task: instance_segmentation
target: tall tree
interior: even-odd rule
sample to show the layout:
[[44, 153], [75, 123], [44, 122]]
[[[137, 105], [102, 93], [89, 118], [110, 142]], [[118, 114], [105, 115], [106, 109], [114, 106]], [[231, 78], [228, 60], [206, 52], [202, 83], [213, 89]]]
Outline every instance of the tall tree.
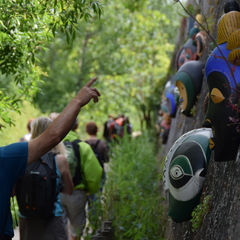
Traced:
[[[49, 77], [44, 79], [44, 83], [41, 87], [44, 94], [38, 94], [35, 99], [38, 106], [45, 111], [59, 110], [54, 102], [58, 101], [59, 105], [64, 104], [79, 85], [83, 84], [85, 79], [89, 78], [93, 75], [99, 76], [98, 87], [102, 93], [102, 101], [93, 112], [105, 117], [108, 112], [119, 113], [123, 113], [138, 112], [142, 120], [150, 124], [151, 118], [150, 112], [159, 104], [160, 92], [160, 87], [165, 76], [166, 76], [171, 54], [173, 50], [176, 32], [179, 25], [178, 17], [173, 20], [170, 19], [170, 12], [165, 9], [173, 11], [175, 5], [170, 4], [166, 1], [162, 4], [147, 0], [137, 1], [133, 4], [113, 0], [111, 1], [105, 1], [104, 13], [100, 21], [92, 21], [80, 26], [79, 29], [82, 35], [77, 36], [75, 43], [71, 49], [66, 47], [65, 51], [59, 50], [58, 44], [60, 45], [64, 44], [64, 39], [60, 35], [55, 43], [50, 46], [50, 50], [48, 56], [43, 56], [45, 65], [49, 73]], [[53, 56], [53, 51], [56, 56]], [[78, 68], [76, 68], [78, 62]]]
[[[43, 50], [44, 45], [48, 42], [52, 41], [57, 31], [61, 31], [66, 35], [68, 42], [75, 38], [76, 30], [80, 19], [89, 19], [94, 11], [100, 16], [102, 9], [100, 3], [96, 1], [85, 0], [81, 1], [75, 0], [59, 0], [49, 1], [45, 0], [41, 1], [33, 0], [14, 0], [10, 1], [0, 1], [0, 68], [1, 74], [0, 111], [0, 116], [4, 122], [12, 123], [8, 115], [8, 111], [13, 110], [19, 110], [21, 99], [30, 97], [37, 89], [36, 83], [40, 80], [39, 76], [43, 73], [38, 64], [39, 59], [35, 56], [38, 52]], [[11, 86], [7, 88], [3, 86]]]

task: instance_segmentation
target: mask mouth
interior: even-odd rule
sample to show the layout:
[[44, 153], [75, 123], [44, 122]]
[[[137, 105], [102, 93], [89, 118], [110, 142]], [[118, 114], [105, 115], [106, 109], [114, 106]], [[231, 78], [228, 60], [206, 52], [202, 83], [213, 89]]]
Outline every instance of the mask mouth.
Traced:
[[209, 141], [209, 147], [212, 151], [215, 147], [215, 138], [213, 137], [214, 138], [210, 138]]

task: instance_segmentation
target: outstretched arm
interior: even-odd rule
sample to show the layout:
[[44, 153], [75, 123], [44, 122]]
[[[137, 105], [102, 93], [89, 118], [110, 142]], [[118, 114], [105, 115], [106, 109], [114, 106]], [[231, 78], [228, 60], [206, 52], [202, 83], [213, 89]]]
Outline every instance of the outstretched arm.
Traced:
[[94, 82], [98, 79], [95, 77], [88, 82], [78, 93], [74, 99], [69, 103], [61, 113], [51, 124], [46, 131], [36, 138], [30, 141], [28, 145], [28, 164], [33, 162], [40, 158], [43, 155], [50, 150], [60, 142], [66, 135], [70, 130], [81, 108], [85, 105], [92, 99], [96, 102], [98, 102], [98, 98], [100, 94], [96, 88], [91, 87]]
[[70, 175], [69, 166], [66, 157], [62, 155], [57, 155], [57, 163], [58, 169], [60, 173], [63, 184], [63, 187], [62, 192], [68, 195], [72, 195], [73, 191], [73, 187], [74, 187], [72, 180], [71, 173]]

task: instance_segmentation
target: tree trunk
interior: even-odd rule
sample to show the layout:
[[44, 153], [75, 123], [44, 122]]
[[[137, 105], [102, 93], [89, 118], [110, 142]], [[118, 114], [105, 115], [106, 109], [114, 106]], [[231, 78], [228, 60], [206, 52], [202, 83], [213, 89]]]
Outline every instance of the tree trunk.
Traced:
[[[204, 192], [204, 196], [212, 196], [209, 205], [209, 209], [205, 212], [202, 223], [196, 231], [192, 231], [192, 225], [190, 221], [181, 223], [174, 222], [169, 218], [165, 235], [166, 240], [211, 240], [235, 240], [240, 239], [240, 160], [238, 156], [236, 161], [222, 162], [215, 162], [213, 158], [214, 153], [212, 153], [207, 175], [205, 180], [203, 192]], [[168, 141], [164, 148], [163, 157], [167, 153], [175, 141], [184, 133], [197, 128], [201, 128], [204, 118], [203, 105], [205, 97], [208, 92], [208, 87], [204, 76], [201, 93], [196, 104], [196, 114], [194, 118], [189, 118], [181, 114], [179, 108], [175, 118], [173, 118], [169, 135]], [[220, 0], [205, 0], [199, 2], [201, 10], [201, 13], [207, 16], [208, 26], [210, 32], [213, 38], [216, 40], [217, 22], [223, 13], [223, 7], [226, 1]], [[210, 51], [209, 45], [212, 41], [209, 37], [208, 39], [204, 53], [200, 61], [206, 62]], [[168, 203], [166, 201], [166, 213]], [[240, 0], [235, 1], [240, 4]]]

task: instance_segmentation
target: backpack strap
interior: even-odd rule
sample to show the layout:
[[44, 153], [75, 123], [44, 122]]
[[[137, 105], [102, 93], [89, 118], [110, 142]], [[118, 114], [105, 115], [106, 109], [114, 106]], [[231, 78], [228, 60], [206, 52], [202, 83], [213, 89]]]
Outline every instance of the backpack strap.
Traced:
[[98, 139], [94, 145], [92, 147], [94, 151], [94, 153], [97, 148], [100, 142], [100, 139]]
[[89, 143], [91, 142], [86, 141], [91, 147], [97, 158], [102, 168], [104, 169], [104, 158], [101, 152], [97, 150], [97, 148], [101, 140], [99, 138], [94, 145], [94, 143]]
[[[57, 154], [53, 152], [49, 151], [41, 157], [40, 157], [39, 161], [40, 161], [48, 167], [53, 173], [51, 179], [55, 179], [59, 178], [59, 176], [56, 171], [57, 170], [56, 161], [56, 156]], [[53, 197], [54, 201], [58, 200], [57, 199], [58, 194], [62, 191], [62, 187], [63, 187], [62, 183], [60, 181], [59, 186], [56, 185], [55, 191], [52, 197]], [[54, 216], [52, 215], [49, 219]], [[55, 206], [54, 207], [55, 209]]]
[[[9, 215], [7, 210], [6, 212], [6, 216], [4, 217], [4, 221], [2, 225], [3, 226], [0, 226], [1, 233], [0, 235], [0, 239], [3, 239], [4, 237], [5, 232], [7, 224], [8, 219]], [[10, 204], [10, 200], [9, 198], [8, 205], [6, 206], [9, 211], [11, 206]], [[2, 208], [1, 210], [3, 214], [4, 212], [4, 207], [2, 203]], [[6, 171], [3, 167], [2, 169], [6, 172]]]
[[76, 169], [76, 173], [74, 177], [73, 176], [73, 180], [74, 186], [75, 186], [82, 182], [81, 169], [81, 160], [80, 149], [80, 145], [78, 143], [82, 141], [78, 139], [77, 139], [72, 142], [73, 143], [73, 147], [75, 155], [77, 158], [78, 159]]

